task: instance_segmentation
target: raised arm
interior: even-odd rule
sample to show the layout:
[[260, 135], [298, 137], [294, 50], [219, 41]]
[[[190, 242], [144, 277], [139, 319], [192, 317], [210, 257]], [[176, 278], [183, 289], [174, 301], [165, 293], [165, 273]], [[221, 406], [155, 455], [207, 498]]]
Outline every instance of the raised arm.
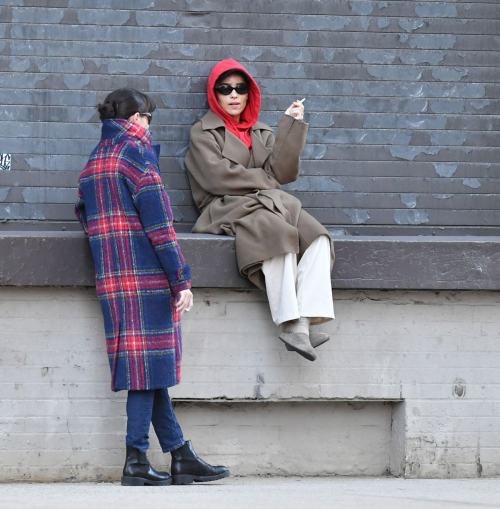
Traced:
[[271, 170], [279, 184], [286, 184], [297, 180], [300, 170], [300, 155], [305, 145], [308, 129], [308, 124], [296, 119], [290, 115], [284, 114], [280, 121], [277, 135], [275, 141], [272, 136], [274, 143], [272, 150], [268, 158], [264, 164], [264, 170], [269, 173]]

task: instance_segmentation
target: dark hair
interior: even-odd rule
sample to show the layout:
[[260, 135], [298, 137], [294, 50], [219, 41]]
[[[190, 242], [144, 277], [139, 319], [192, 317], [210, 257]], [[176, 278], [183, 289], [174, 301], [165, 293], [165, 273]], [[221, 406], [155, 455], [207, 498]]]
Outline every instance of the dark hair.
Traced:
[[232, 74], [237, 74], [241, 76], [244, 80], [248, 86], [250, 81], [248, 75], [244, 72], [238, 69], [233, 69], [235, 70], [229, 70], [221, 74], [216, 81], [216, 86], [228, 76]]
[[157, 108], [154, 102], [149, 96], [134, 89], [128, 88], [123, 88], [111, 92], [105, 99], [103, 103], [97, 106], [101, 120], [114, 118], [127, 119], [136, 113], [152, 113]]

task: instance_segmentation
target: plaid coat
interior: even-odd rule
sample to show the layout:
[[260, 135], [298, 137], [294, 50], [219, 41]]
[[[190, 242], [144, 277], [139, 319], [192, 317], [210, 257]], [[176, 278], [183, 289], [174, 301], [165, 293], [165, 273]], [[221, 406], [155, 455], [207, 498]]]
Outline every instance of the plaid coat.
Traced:
[[74, 211], [89, 239], [96, 270], [96, 288], [104, 318], [107, 350], [111, 372], [111, 390], [148, 390], [173, 386], [180, 382], [181, 340], [180, 318], [175, 308], [175, 298], [179, 291], [190, 288], [190, 267], [184, 262], [172, 223], [172, 212], [159, 173], [159, 146], [152, 146], [150, 132], [123, 119], [103, 120], [101, 141], [94, 150], [79, 179], [78, 200]]

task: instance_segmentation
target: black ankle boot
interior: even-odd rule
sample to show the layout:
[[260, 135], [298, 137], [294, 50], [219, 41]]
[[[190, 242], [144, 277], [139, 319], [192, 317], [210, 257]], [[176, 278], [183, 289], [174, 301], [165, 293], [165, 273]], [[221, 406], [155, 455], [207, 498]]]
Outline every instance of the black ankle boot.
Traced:
[[171, 452], [172, 459], [171, 466], [171, 473], [174, 485], [185, 484], [189, 484], [195, 482], [203, 482], [212, 481], [227, 477], [231, 474], [225, 466], [211, 466], [197, 456], [192, 446], [191, 441], [187, 441], [183, 446]]
[[172, 478], [168, 473], [156, 471], [150, 464], [145, 453], [133, 447], [127, 445], [126, 450], [126, 459], [121, 480], [121, 484], [124, 486], [165, 485], [172, 485]]

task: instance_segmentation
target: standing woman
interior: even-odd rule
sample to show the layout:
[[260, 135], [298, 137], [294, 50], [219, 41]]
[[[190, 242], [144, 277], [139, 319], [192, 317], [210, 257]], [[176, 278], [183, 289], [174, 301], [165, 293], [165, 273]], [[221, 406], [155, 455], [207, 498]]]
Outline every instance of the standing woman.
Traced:
[[[169, 397], [168, 388], [180, 382], [181, 344], [180, 317], [193, 307], [190, 267], [185, 264], [172, 223], [172, 212], [159, 173], [159, 146], [153, 146], [149, 127], [156, 104], [148, 97], [132, 88], [113, 91], [98, 108], [102, 124], [102, 136], [79, 179], [79, 189], [76, 214], [89, 239], [96, 270], [96, 288], [104, 318], [107, 350], [111, 371], [111, 387], [113, 391], [128, 390], [127, 415], [126, 458], [121, 485], [165, 485], [209, 481], [227, 477], [230, 473], [224, 466], [213, 467], [198, 458], [189, 441], [185, 442]], [[171, 452], [171, 474], [156, 471], [147, 460], [146, 452], [149, 446], [149, 429], [152, 422], [164, 453]]]
[[260, 88], [245, 68], [235, 60], [224, 60], [214, 67], [208, 81], [208, 99], [210, 110], [191, 130], [190, 146], [185, 160], [194, 200], [201, 213], [193, 229], [197, 233], [224, 234], [235, 237], [237, 260], [240, 272], [261, 289], [266, 289], [273, 320], [280, 328], [279, 336], [289, 350], [293, 350], [312, 362], [317, 358], [315, 348], [330, 338], [325, 334], [311, 331], [310, 326], [326, 322], [334, 318], [330, 275], [334, 257], [332, 241], [325, 227], [303, 210], [298, 199], [281, 190], [281, 185], [295, 181], [299, 175], [301, 151], [305, 145], [308, 125], [302, 121], [304, 108], [302, 101], [293, 102], [281, 119], [276, 138], [271, 128], [258, 120], [261, 103]]

